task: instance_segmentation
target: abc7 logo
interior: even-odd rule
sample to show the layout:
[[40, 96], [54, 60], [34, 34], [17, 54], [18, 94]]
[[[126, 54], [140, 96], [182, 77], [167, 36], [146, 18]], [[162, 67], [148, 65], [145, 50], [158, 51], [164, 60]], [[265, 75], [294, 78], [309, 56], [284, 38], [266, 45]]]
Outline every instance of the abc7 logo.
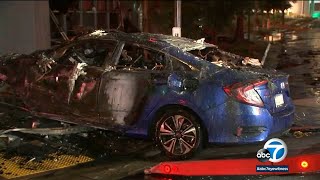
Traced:
[[257, 153], [256, 158], [257, 156], [257, 159], [261, 162], [265, 162], [269, 161], [269, 160], [271, 156], [270, 157], [270, 152], [266, 149], [260, 149]]
[[276, 138], [274, 138], [269, 140], [265, 143], [265, 144], [263, 149], [261, 149], [258, 151], [256, 156], [259, 161], [261, 162], [265, 162], [269, 161], [275, 163], [279, 162], [285, 159], [285, 158], [287, 154], [287, 147], [285, 143], [285, 142], [280, 139]]

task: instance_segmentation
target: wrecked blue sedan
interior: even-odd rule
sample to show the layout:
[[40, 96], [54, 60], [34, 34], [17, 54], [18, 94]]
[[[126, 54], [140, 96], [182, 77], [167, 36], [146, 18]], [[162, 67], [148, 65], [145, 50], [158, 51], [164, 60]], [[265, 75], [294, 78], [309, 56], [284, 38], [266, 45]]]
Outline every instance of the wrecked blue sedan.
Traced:
[[[98, 31], [48, 50], [38, 51], [28, 55], [13, 54], [1, 57], [0, 77], [2, 81], [1, 100], [2, 105], [12, 105], [35, 116], [69, 124], [86, 126], [102, 129], [123, 132], [131, 137], [154, 138], [161, 149], [169, 157], [173, 159], [181, 159], [190, 157], [205, 143], [246, 143], [263, 141], [273, 134], [279, 134], [290, 128], [294, 117], [294, 108], [290, 96], [288, 81], [288, 76], [275, 71], [262, 69], [259, 60], [246, 58], [223, 51], [211, 44], [207, 44], [201, 40], [195, 41], [190, 39], [156, 34], [130, 34], [119, 32], [111, 32]], [[37, 128], [38, 123], [32, 123], [32, 128]]]

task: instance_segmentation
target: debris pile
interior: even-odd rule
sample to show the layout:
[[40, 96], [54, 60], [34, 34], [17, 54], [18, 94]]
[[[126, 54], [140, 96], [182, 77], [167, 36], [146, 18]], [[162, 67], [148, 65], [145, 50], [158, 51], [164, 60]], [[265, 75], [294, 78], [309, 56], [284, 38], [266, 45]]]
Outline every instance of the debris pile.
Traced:
[[44, 53], [41, 53], [41, 58], [37, 60], [36, 64], [37, 64], [40, 69], [42, 73], [46, 73], [50, 70], [52, 69], [52, 65], [56, 63], [54, 59], [52, 58], [47, 57]]
[[306, 132], [296, 131], [293, 133], [293, 137], [294, 136], [297, 138], [301, 138], [307, 136], [305, 137], [312, 135], [312, 133], [310, 132]]
[[254, 66], [261, 67], [261, 63], [260, 63], [259, 59], [249, 58], [250, 57], [245, 57], [243, 61], [242, 59], [242, 64], [245, 65], [250, 65]]
[[248, 57], [244, 57], [228, 52], [222, 50], [216, 47], [206, 47], [208, 48], [204, 48], [190, 51], [190, 53], [197, 56], [198, 57], [217, 65], [221, 67], [234, 68], [240, 68], [244, 66], [249, 66], [253, 67], [262, 68], [262, 65], [259, 59], [256, 59]]
[[[152, 142], [149, 143], [143, 140], [132, 139], [116, 133], [107, 131], [90, 129], [86, 131], [80, 131], [76, 133], [69, 134], [67, 133], [63, 135], [63, 133], [59, 134], [58, 128], [52, 128], [52, 134], [48, 129], [46, 133], [41, 133], [44, 135], [20, 132], [18, 131], [11, 131], [0, 135], [0, 153], [3, 153], [7, 159], [17, 156], [25, 158], [25, 163], [32, 161], [40, 162], [46, 159], [52, 158], [51, 154], [62, 155], [70, 155], [75, 156], [84, 155], [95, 159], [98, 158], [107, 158], [119, 155], [128, 155], [143, 152], [143, 149], [147, 149], [153, 146]], [[6, 128], [4, 129], [14, 128], [18, 130], [23, 128], [26, 124], [30, 124], [30, 117], [23, 117], [25, 118], [11, 116], [4, 114], [0, 123], [1, 129]], [[36, 127], [34, 130], [40, 129]], [[32, 129], [28, 130], [32, 132]]]

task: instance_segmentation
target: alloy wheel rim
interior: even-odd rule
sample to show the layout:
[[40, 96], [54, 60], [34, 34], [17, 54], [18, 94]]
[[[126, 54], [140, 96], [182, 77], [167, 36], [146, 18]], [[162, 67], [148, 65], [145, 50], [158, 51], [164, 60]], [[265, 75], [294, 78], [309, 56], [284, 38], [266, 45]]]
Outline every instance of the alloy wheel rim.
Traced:
[[196, 128], [194, 124], [187, 118], [181, 115], [174, 115], [169, 117], [163, 121], [160, 127], [159, 134], [160, 141], [165, 150], [175, 155], [183, 155], [189, 152], [196, 146], [197, 134]]

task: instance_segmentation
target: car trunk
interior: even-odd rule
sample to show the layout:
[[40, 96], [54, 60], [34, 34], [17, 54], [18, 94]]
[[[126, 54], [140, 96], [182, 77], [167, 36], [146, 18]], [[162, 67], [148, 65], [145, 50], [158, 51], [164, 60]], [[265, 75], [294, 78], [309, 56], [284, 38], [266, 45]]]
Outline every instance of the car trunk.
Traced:
[[242, 68], [237, 70], [233, 69], [228, 69], [221, 74], [225, 78], [230, 79], [223, 83], [228, 86], [234, 84], [241, 83], [241, 86], [248, 86], [253, 85], [253, 89], [257, 92], [263, 102], [263, 106], [272, 114], [281, 112], [287, 110], [292, 109], [292, 101], [290, 95], [288, 80], [289, 76], [286, 74], [273, 70], [269, 70], [253, 68]]
[[286, 76], [277, 76], [279, 77], [274, 77], [270, 79], [269, 79], [268, 83], [265, 84], [254, 88], [260, 96], [265, 105], [265, 106], [269, 111], [271, 113], [277, 113], [285, 110], [288, 109], [292, 102], [291, 101], [288, 82], [288, 77]]

